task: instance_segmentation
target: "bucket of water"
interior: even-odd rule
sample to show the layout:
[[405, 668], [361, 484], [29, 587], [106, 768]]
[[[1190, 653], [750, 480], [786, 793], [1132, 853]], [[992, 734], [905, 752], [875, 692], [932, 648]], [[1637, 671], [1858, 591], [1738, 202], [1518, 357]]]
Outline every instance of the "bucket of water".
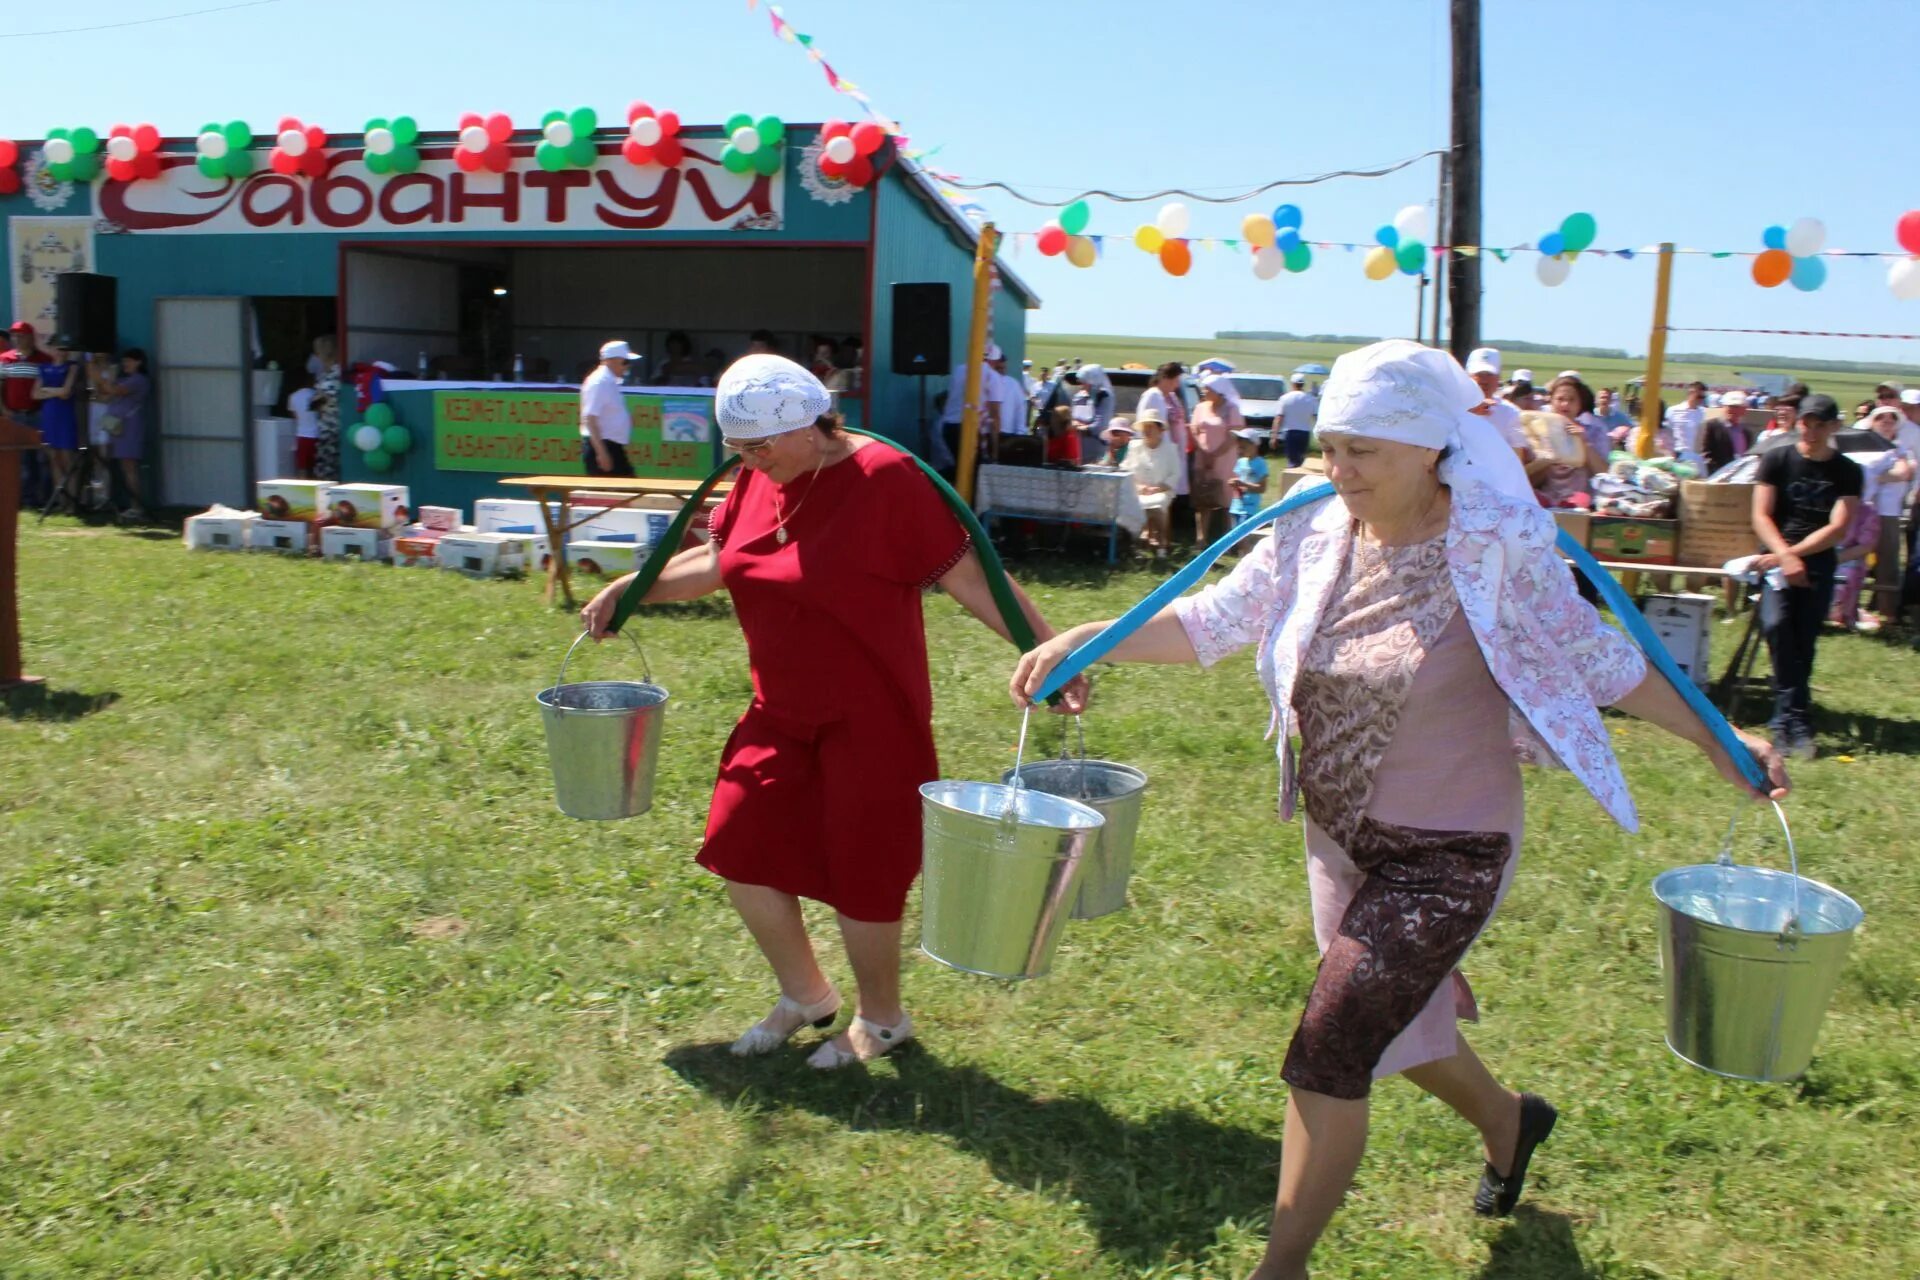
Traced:
[[554, 685], [536, 694], [545, 729], [558, 809], [569, 817], [590, 820], [610, 820], [640, 815], [650, 808], [660, 740], [668, 691], [652, 683], [643, 649], [640, 653], [645, 681], [564, 682], [569, 661], [587, 635], [584, 631], [568, 650]]
[[1105, 819], [1087, 855], [1071, 918], [1094, 919], [1125, 908], [1142, 805], [1148, 778], [1141, 770], [1124, 764], [1087, 758], [1082, 726], [1079, 759], [1067, 756], [1064, 727], [1061, 758], [1034, 762], [1006, 772], [1001, 782], [1013, 785], [1017, 779], [1029, 789], [1079, 802], [1095, 810]]
[[1826, 1008], [1839, 980], [1854, 931], [1863, 920], [1863, 908], [1842, 892], [1799, 875], [1790, 829], [1775, 804], [1787, 840], [1791, 872], [1736, 865], [1731, 858], [1732, 829], [1716, 863], [1675, 868], [1655, 878], [1652, 889], [1662, 908], [1661, 958], [1666, 984], [1668, 1046], [1683, 1060], [1717, 1074], [1769, 1083], [1795, 1079], [1807, 1070]]

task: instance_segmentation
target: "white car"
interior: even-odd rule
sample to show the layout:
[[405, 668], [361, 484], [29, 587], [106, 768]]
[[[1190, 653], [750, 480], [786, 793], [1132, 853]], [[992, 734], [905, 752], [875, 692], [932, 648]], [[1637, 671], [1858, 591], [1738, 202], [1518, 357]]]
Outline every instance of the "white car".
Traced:
[[1228, 375], [1240, 394], [1242, 412], [1248, 426], [1266, 430], [1272, 427], [1278, 412], [1278, 400], [1290, 390], [1289, 375], [1271, 375], [1236, 372]]

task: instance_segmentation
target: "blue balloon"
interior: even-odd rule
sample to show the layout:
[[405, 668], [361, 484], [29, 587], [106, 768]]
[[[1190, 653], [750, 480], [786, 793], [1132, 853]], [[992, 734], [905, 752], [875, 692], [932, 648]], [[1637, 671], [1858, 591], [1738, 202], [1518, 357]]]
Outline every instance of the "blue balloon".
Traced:
[[1789, 282], [1798, 289], [1809, 292], [1819, 289], [1826, 280], [1827, 269], [1823, 259], [1815, 256], [1794, 259]]
[[1302, 211], [1296, 206], [1292, 204], [1282, 204], [1274, 210], [1272, 217], [1276, 227], [1281, 229], [1290, 228], [1299, 229], [1303, 224]]
[[1536, 246], [1541, 254], [1550, 257], [1555, 257], [1564, 252], [1565, 247], [1563, 235], [1558, 231], [1554, 231], [1541, 236]]
[[1763, 233], [1763, 241], [1765, 248], [1775, 250], [1784, 250], [1786, 246], [1786, 232], [1783, 226], [1774, 225], [1766, 228]]
[[1290, 253], [1301, 245], [1301, 238], [1297, 229], [1292, 227], [1280, 229], [1276, 237], [1275, 247], [1283, 253]]
[[1385, 224], [1376, 230], [1376, 240], [1378, 244], [1391, 249], [1397, 249], [1399, 239], [1397, 230], [1392, 224]]

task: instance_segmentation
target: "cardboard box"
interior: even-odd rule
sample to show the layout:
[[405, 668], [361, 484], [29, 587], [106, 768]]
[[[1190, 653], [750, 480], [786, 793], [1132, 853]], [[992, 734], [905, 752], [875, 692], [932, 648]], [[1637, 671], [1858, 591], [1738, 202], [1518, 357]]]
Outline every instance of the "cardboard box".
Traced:
[[577, 572], [611, 578], [633, 572], [643, 561], [648, 549], [642, 544], [634, 542], [614, 542], [590, 540], [572, 542], [566, 548], [568, 565]]
[[525, 570], [531, 551], [532, 538], [488, 532], [444, 534], [438, 541], [435, 560], [440, 567], [478, 577], [497, 577]]
[[282, 521], [314, 521], [321, 513], [321, 492], [331, 485], [326, 481], [290, 479], [260, 480], [256, 486], [256, 505], [263, 519]]
[[189, 550], [222, 550], [237, 551], [248, 547], [249, 530], [260, 520], [257, 513], [224, 512], [219, 514], [207, 513], [189, 517], [185, 523], [183, 542]]
[[[666, 511], [631, 508], [616, 508], [603, 511], [595, 516], [590, 525], [575, 531], [572, 540], [623, 541], [630, 536], [641, 546], [652, 547], [665, 538], [675, 513]], [[593, 529], [593, 538], [586, 538], [587, 528]]]
[[437, 548], [441, 539], [436, 533], [433, 537], [416, 534], [394, 537], [389, 550], [392, 561], [398, 567], [424, 567], [431, 568], [437, 566]]
[[325, 487], [321, 497], [326, 513], [336, 525], [392, 531], [407, 523], [409, 491], [406, 486], [369, 484], [336, 484]]
[[1671, 565], [1677, 563], [1678, 521], [1604, 516], [1592, 516], [1589, 521], [1588, 548], [1597, 560], [1605, 561], [1646, 563], [1652, 565]]
[[248, 549], [302, 555], [317, 548], [314, 522], [298, 520], [271, 520], [262, 518], [256, 521], [248, 532]]
[[1654, 595], [1643, 601], [1642, 612], [1675, 661], [1691, 678], [1697, 686], [1704, 688], [1710, 679], [1710, 655], [1714, 598], [1708, 595], [1687, 593], [1672, 595]]
[[1574, 510], [1556, 509], [1553, 513], [1556, 523], [1562, 531], [1570, 535], [1573, 541], [1584, 549], [1589, 547], [1591, 514], [1587, 512]]
[[505, 526], [525, 526], [543, 532], [546, 527], [540, 512], [540, 504], [528, 499], [492, 498], [477, 500], [474, 504], [474, 528], [482, 532], [498, 532]]
[[392, 559], [392, 539], [380, 530], [335, 525], [320, 529], [320, 547], [322, 558], [330, 560], [356, 559], [383, 561]]
[[441, 532], [450, 532], [458, 530], [461, 526], [461, 512], [459, 508], [431, 506], [422, 506], [416, 513], [417, 522], [425, 529]]

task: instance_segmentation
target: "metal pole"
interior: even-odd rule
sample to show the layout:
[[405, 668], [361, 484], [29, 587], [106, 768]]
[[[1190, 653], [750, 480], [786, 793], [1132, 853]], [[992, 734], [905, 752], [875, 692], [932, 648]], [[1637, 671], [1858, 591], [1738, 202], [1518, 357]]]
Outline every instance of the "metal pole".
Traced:
[[[1450, 243], [1482, 245], [1481, 206], [1481, 67], [1480, 0], [1451, 0], [1452, 60]], [[1483, 254], [1455, 256], [1448, 278], [1448, 307], [1451, 323], [1448, 347], [1462, 363], [1480, 340], [1481, 269]]]
[[1443, 155], [1439, 158], [1438, 189], [1436, 204], [1436, 244], [1449, 247], [1443, 252], [1435, 254], [1435, 279], [1430, 330], [1432, 343], [1437, 346], [1441, 342], [1443, 301], [1447, 287], [1446, 283], [1451, 249], [1450, 229], [1448, 224], [1449, 210], [1449, 156]]
[[982, 380], [991, 292], [992, 267], [999, 237], [994, 224], [988, 223], [981, 228], [974, 262], [973, 294], [965, 379], [965, 396], [956, 470], [957, 490], [969, 504], [973, 501], [981, 406]]
[[1633, 439], [1635, 455], [1644, 459], [1652, 456], [1656, 431], [1660, 424], [1660, 400], [1663, 377], [1674, 245], [1671, 241], [1660, 245], [1652, 328], [1650, 333], [1646, 382], [1643, 387], [1640, 425]]
[[1418, 278], [1416, 297], [1414, 342], [1424, 342], [1425, 297], [1430, 278], [1424, 268]]

